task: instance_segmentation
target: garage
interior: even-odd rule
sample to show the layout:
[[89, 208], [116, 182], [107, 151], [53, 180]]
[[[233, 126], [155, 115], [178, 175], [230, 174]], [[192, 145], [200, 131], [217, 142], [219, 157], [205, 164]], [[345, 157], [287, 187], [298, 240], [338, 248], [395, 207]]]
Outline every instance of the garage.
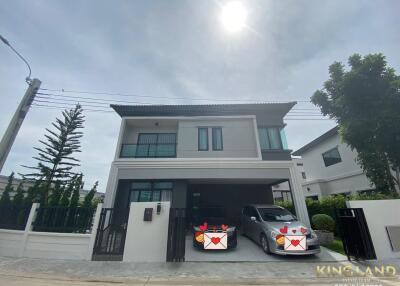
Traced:
[[[188, 186], [187, 207], [187, 221], [188, 233], [186, 237], [186, 248], [185, 261], [264, 261], [265, 255], [257, 244], [245, 237], [240, 235], [242, 208], [249, 204], [273, 204], [273, 196], [270, 184], [263, 182], [231, 182], [228, 184], [224, 183], [215, 183], [211, 184], [193, 183]], [[202, 225], [205, 221], [220, 225], [224, 224], [237, 229], [237, 247], [233, 249], [217, 251], [212, 251], [195, 248], [193, 245], [193, 226]]]
[[[187, 207], [187, 232], [185, 244], [185, 261], [202, 262], [257, 262], [290, 260], [323, 261], [330, 261], [347, 260], [344, 256], [337, 254], [326, 249], [322, 249], [321, 253], [317, 255], [296, 257], [290, 256], [269, 255], [264, 253], [259, 245], [247, 237], [241, 235], [241, 217], [243, 207], [250, 204], [274, 204], [273, 192], [270, 184], [262, 183], [238, 183], [224, 184], [220, 183], [208, 184], [195, 183], [188, 186]], [[232, 249], [224, 250], [205, 250], [201, 248], [193, 246], [193, 226], [200, 226], [205, 221], [211, 221], [217, 217], [221, 220], [216, 220], [218, 224], [224, 224], [237, 227], [237, 247]]]

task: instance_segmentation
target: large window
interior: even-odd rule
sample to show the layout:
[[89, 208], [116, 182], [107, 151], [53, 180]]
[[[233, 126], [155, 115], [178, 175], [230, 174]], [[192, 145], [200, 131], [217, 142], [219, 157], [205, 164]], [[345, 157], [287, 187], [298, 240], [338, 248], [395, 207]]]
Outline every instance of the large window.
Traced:
[[145, 182], [135, 182], [131, 184], [131, 188], [130, 193], [129, 202], [149, 202], [170, 201], [171, 199], [171, 194], [173, 186], [173, 182], [151, 182], [147, 181]]
[[139, 133], [137, 144], [124, 144], [122, 145], [120, 157], [125, 158], [123, 157], [131, 158], [129, 157], [138, 158], [146, 158], [169, 157], [176, 157], [176, 133]]
[[323, 159], [326, 167], [336, 164], [342, 161], [337, 147], [334, 148], [322, 154]]
[[222, 128], [220, 127], [216, 127], [212, 128], [212, 147], [214, 151], [219, 151], [223, 150], [223, 145], [222, 132]]
[[208, 146], [208, 128], [206, 127], [201, 127], [199, 128], [198, 129], [198, 150], [201, 151], [208, 151], [209, 147]]
[[260, 144], [262, 150], [279, 150], [287, 147], [282, 144], [284, 142], [286, 146], [286, 139], [282, 143], [281, 134], [283, 129], [282, 129], [278, 127], [260, 127], [258, 128]]

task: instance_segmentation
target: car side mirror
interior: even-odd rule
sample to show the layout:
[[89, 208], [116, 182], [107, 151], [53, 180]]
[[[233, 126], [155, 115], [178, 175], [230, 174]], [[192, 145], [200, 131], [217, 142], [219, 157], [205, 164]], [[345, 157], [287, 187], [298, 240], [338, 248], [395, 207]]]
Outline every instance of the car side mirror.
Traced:
[[250, 217], [251, 221], [256, 221], [257, 220], [256, 217], [252, 216]]

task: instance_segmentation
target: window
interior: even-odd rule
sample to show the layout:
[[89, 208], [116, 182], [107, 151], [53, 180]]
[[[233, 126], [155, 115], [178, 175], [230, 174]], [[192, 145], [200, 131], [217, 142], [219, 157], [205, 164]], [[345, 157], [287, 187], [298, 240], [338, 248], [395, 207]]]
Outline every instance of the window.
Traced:
[[[260, 144], [262, 150], [277, 150], [282, 149], [287, 146], [283, 146], [282, 142], [281, 133], [281, 128], [275, 127], [260, 127], [258, 128]], [[284, 143], [286, 144], [286, 138]]]
[[223, 145], [222, 132], [222, 128], [220, 127], [214, 127], [216, 128], [212, 128], [212, 147], [214, 151], [219, 151], [223, 150]]
[[145, 158], [168, 157], [176, 157], [176, 133], [139, 133], [138, 137], [137, 144], [123, 144], [121, 150], [120, 157], [125, 158]]
[[277, 222], [286, 222], [295, 221], [296, 219], [288, 210], [279, 208], [258, 208], [259, 213], [260, 211], [261, 216], [264, 221]]
[[342, 161], [337, 147], [334, 148], [322, 154], [323, 159], [326, 167], [336, 164]]
[[306, 173], [305, 172], [301, 172], [302, 178], [305, 179], [306, 179]]
[[171, 195], [173, 186], [173, 182], [135, 182], [131, 184], [131, 189], [130, 193], [129, 202], [148, 202], [167, 201], [171, 201]]
[[200, 127], [202, 128], [198, 128], [198, 150], [201, 151], [208, 151], [208, 128]]

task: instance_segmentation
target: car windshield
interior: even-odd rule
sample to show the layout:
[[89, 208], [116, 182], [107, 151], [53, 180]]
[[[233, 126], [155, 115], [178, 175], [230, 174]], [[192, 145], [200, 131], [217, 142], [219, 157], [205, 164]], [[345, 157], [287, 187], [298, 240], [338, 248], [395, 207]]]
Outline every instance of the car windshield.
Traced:
[[258, 210], [261, 216], [264, 221], [284, 221], [284, 222], [297, 220], [296, 219], [288, 210], [279, 208], [258, 208]]

